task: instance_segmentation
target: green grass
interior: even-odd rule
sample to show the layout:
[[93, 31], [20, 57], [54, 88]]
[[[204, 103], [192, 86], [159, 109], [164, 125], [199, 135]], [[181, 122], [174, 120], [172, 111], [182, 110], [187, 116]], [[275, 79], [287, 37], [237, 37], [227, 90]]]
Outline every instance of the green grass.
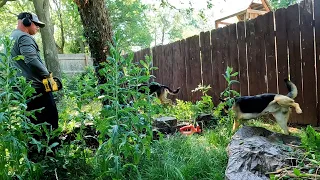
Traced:
[[229, 132], [224, 128], [219, 128], [212, 130], [208, 130], [201, 135], [184, 136], [177, 134], [161, 141], [154, 143], [152, 147], [152, 154], [149, 160], [148, 158], [144, 159], [139, 167], [142, 179], [162, 180], [163, 179], [183, 179], [187, 180], [200, 179], [217, 179], [224, 179], [224, 174], [228, 160], [226, 150], [226, 145], [230, 138]]

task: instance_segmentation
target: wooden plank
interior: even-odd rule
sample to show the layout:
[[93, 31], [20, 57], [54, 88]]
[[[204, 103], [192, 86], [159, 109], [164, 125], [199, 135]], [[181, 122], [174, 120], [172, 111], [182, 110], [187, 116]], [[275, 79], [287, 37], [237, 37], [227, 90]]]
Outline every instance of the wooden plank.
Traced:
[[276, 30], [276, 38], [277, 56], [278, 76], [278, 81], [279, 93], [282, 94], [287, 94], [288, 90], [283, 80], [288, 77], [288, 64], [287, 43], [287, 39], [286, 18], [286, 9], [280, 9], [275, 12]]
[[148, 48], [144, 49], [141, 51], [141, 53], [142, 56], [140, 60], [146, 60], [146, 56], [150, 56], [151, 52], [150, 54], [150, 49]]
[[141, 51], [137, 51], [135, 52], [134, 53], [134, 62], [139, 62], [139, 61], [141, 58]]
[[228, 65], [230, 65], [230, 60], [229, 53], [230, 49], [229, 44], [229, 27], [227, 26], [220, 29], [222, 30], [221, 35], [222, 33], [221, 42], [222, 47], [221, 51], [222, 59], [221, 63], [221, 67], [220, 67], [222, 71], [221, 72], [219, 78], [220, 78], [219, 83], [220, 81], [219, 92], [222, 92], [226, 87], [227, 89], [227, 82], [223, 75], [223, 73], [224, 75]]
[[265, 42], [266, 26], [267, 21], [266, 16], [259, 16], [256, 18], [255, 25], [255, 44], [257, 48], [256, 49], [256, 71], [258, 75], [259, 79], [254, 83], [257, 83], [259, 88], [258, 89], [257, 94], [266, 93], [268, 84], [267, 78], [266, 63], [266, 56]]
[[173, 72], [172, 78], [173, 76], [173, 87], [171, 88], [175, 89], [179, 87], [181, 88], [179, 93], [176, 97], [176, 98], [184, 100], [187, 99], [187, 95], [186, 86], [187, 86], [185, 78], [186, 77], [185, 64], [184, 54], [185, 56], [184, 48], [184, 44], [185, 46], [184, 40], [180, 40], [182, 41], [177, 41], [174, 43], [173, 44], [173, 60], [172, 64]]
[[187, 86], [186, 87], [186, 93], [185, 97], [187, 97], [187, 98], [183, 100], [187, 100], [190, 101], [191, 99], [191, 91], [192, 89], [189, 83], [187, 82], [189, 82], [191, 70], [189, 65], [190, 57], [189, 50], [190, 52], [189, 43], [188, 44], [187, 39], [185, 39], [184, 42], [185, 61], [185, 73], [186, 71], [185, 81]]
[[[153, 67], [159, 68], [158, 65], [158, 59], [156, 51], [156, 47], [158, 46], [152, 48], [152, 63]], [[158, 76], [159, 69], [154, 70], [152, 71], [152, 75], [156, 77]], [[154, 80], [153, 78], [152, 82]]]
[[303, 88], [302, 90], [304, 102], [304, 106], [302, 107], [304, 120], [301, 122], [298, 124], [309, 124], [316, 125], [317, 121], [316, 98], [316, 88], [315, 69], [314, 64], [315, 66], [314, 55], [314, 46], [313, 29], [312, 25], [313, 17], [312, 0], [304, 0], [300, 5], [300, 17], [301, 27], [300, 25], [301, 33], [301, 40], [302, 38], [301, 45], [302, 49], [303, 79]]
[[246, 31], [247, 47], [247, 51], [248, 71], [248, 79], [249, 95], [254, 95], [259, 94], [259, 84], [261, 84], [261, 80], [259, 75], [256, 69], [257, 65], [256, 54], [256, 48], [255, 33], [255, 29], [254, 25], [256, 21], [256, 19], [252, 19], [254, 20], [247, 21], [246, 24]]
[[[201, 82], [201, 68], [200, 55], [199, 36], [193, 36], [188, 38], [187, 37], [186, 41], [188, 49], [187, 54], [188, 52], [188, 59], [186, 59], [187, 73], [187, 83], [190, 88], [189, 91], [193, 90], [198, 87], [198, 86]], [[201, 99], [201, 92], [194, 92], [193, 94], [192, 92], [189, 100], [190, 100], [194, 102]]]
[[[209, 94], [207, 95], [213, 96], [214, 92], [215, 89], [213, 88], [212, 79], [213, 76], [212, 71], [213, 73], [211, 58], [211, 49], [210, 45], [211, 45], [210, 35], [210, 31], [206, 31], [208, 32], [201, 32], [200, 35], [201, 54], [202, 66], [203, 80], [203, 84], [206, 85], [210, 85], [211, 87], [207, 93]], [[213, 99], [214, 104], [218, 103], [218, 99], [214, 98], [216, 99]]]
[[[225, 87], [225, 79], [224, 79], [222, 74], [226, 73], [225, 72], [224, 62], [223, 51], [225, 50], [224, 47], [224, 28], [218, 28], [216, 32], [215, 45], [216, 43], [215, 51], [216, 49], [216, 55], [215, 57], [216, 59], [214, 63], [216, 67], [215, 70], [217, 72], [216, 77], [217, 82], [216, 85], [215, 90], [216, 88], [218, 92], [217, 93], [218, 96], [214, 98], [218, 98], [220, 97], [221, 89], [224, 89]], [[220, 91], [218, 90], [219, 88], [220, 90]]]
[[320, 0], [314, 0], [314, 8], [315, 26], [315, 31], [316, 49], [316, 60], [317, 78], [317, 98], [318, 96], [317, 103], [317, 113], [318, 115], [317, 120], [318, 118], [317, 126], [320, 126], [320, 89]]
[[267, 77], [268, 83], [267, 92], [274, 93], [278, 93], [277, 82], [276, 60], [275, 57], [275, 38], [274, 29], [273, 12], [270, 12], [264, 15], [266, 19], [266, 24], [267, 24], [265, 36], [266, 55], [267, 69]]
[[[233, 72], [239, 72], [238, 52], [237, 41], [237, 25], [235, 24], [231, 24], [233, 25], [228, 26], [229, 30], [229, 47], [230, 49], [229, 54], [230, 62], [229, 66], [233, 68]], [[240, 83], [236, 83], [231, 86], [231, 89], [236, 90], [234, 91], [240, 92]], [[239, 81], [239, 75], [235, 77], [232, 78], [235, 80]]]
[[[300, 47], [300, 37], [299, 16], [299, 9], [298, 4], [297, 4], [287, 8], [286, 15], [287, 20], [286, 22], [287, 30], [288, 34], [287, 35], [289, 54], [289, 63], [290, 75], [290, 79], [297, 87], [298, 92], [298, 96], [294, 100], [299, 103], [302, 107], [303, 105], [302, 92], [302, 83], [301, 78], [302, 80], [301, 72], [301, 68]], [[303, 120], [303, 115], [297, 115], [294, 110], [292, 113], [289, 122], [295, 124]]]
[[162, 55], [163, 57], [162, 53], [163, 49], [162, 45], [158, 46], [157, 45], [154, 49], [153, 47], [154, 54], [153, 52], [154, 56], [154, 66], [159, 68], [153, 72], [155, 73], [154, 76], [156, 77], [154, 81], [161, 83], [162, 81], [162, 73], [163, 69], [161, 68], [164, 68], [162, 62], [162, 58], [163, 60]]
[[219, 46], [219, 34], [217, 29], [211, 31], [211, 41], [212, 47], [211, 51], [212, 57], [212, 80], [211, 78], [212, 86], [213, 90], [214, 90], [212, 95], [213, 102], [217, 104], [220, 96], [220, 92], [216, 89], [219, 89], [219, 79], [220, 73], [218, 70], [219, 66], [218, 65], [219, 61], [218, 60], [219, 58], [217, 57], [221, 54], [218, 52]]
[[163, 47], [164, 56], [162, 60], [163, 64], [163, 70], [164, 70], [162, 74], [162, 79], [161, 84], [163, 84], [169, 87], [170, 88], [172, 88], [173, 84], [173, 71], [172, 67], [173, 55], [172, 50], [173, 46], [172, 44], [168, 44], [164, 46]]
[[239, 70], [240, 88], [240, 92], [242, 96], [248, 95], [248, 89], [247, 70], [247, 63], [246, 56], [247, 58], [246, 51], [246, 46], [245, 31], [245, 27], [244, 22], [239, 22], [238, 24], [237, 22], [238, 38], [239, 57]]

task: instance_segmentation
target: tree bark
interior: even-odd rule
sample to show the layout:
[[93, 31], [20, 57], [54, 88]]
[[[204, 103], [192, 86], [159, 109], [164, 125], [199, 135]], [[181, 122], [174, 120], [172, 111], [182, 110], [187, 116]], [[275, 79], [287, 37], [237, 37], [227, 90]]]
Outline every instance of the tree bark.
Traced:
[[61, 34], [60, 38], [61, 36], [61, 46], [58, 46], [56, 43], [59, 53], [64, 54], [65, 38], [64, 32], [64, 28], [62, 16], [61, 9], [61, 4], [60, 0], [59, 2], [56, 0], [54, 0], [54, 2], [56, 6], [58, 13], [57, 11], [58, 17], [59, 23], [60, 23], [58, 27], [60, 27]]
[[84, 28], [84, 34], [87, 40], [91, 54], [91, 56], [93, 59], [93, 64], [95, 68], [96, 74], [98, 78], [99, 84], [103, 84], [106, 83], [106, 79], [99, 75], [99, 70], [102, 69], [101, 62], [105, 62], [108, 54], [109, 54], [109, 47], [107, 43], [108, 42], [112, 43], [112, 31], [111, 24], [109, 20], [108, 10], [107, 9], [104, 0], [74, 0], [78, 7], [78, 8]]
[[44, 59], [46, 63], [48, 70], [52, 72], [54, 76], [61, 78], [61, 72], [60, 65], [58, 59], [58, 53], [52, 30], [52, 25], [50, 17], [49, 4], [49, 0], [33, 0], [34, 7], [37, 15], [38, 15], [40, 21], [45, 22], [46, 26], [40, 30], [42, 39], [44, 55]]

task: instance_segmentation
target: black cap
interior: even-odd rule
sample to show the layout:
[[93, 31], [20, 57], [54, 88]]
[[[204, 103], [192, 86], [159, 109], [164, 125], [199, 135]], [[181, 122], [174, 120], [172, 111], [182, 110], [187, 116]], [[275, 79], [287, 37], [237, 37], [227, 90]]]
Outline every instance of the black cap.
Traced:
[[30, 20], [35, 23], [35, 24], [41, 28], [45, 27], [45, 23], [41, 22], [36, 14], [27, 12], [23, 12], [18, 15], [18, 19], [22, 20], [23, 19], [29, 15]]

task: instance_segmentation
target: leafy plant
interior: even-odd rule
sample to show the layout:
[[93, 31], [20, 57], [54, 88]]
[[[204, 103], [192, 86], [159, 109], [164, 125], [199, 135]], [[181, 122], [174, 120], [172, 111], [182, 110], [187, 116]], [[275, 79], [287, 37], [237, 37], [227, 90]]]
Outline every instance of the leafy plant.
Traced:
[[107, 83], [100, 85], [105, 93], [103, 97], [107, 99], [108, 104], [104, 106], [101, 112], [101, 118], [97, 122], [97, 129], [100, 133], [99, 138], [100, 146], [96, 153], [95, 158], [96, 170], [99, 177], [109, 177], [115, 179], [121, 179], [125, 178], [125, 173], [129, 170], [135, 171], [138, 177], [139, 173], [137, 165], [143, 156], [150, 156], [150, 145], [152, 138], [152, 126], [151, 128], [153, 110], [151, 102], [151, 96], [143, 94], [137, 92], [138, 85], [142, 83], [147, 84], [152, 76], [150, 73], [154, 68], [151, 67], [151, 60], [148, 56], [145, 60], [140, 60], [140, 63], [134, 63], [132, 53], [125, 57], [121, 56], [121, 50], [118, 45], [120, 40], [117, 34], [113, 40], [113, 46], [110, 42], [110, 55], [99, 73], [107, 78]]
[[309, 126], [311, 125], [307, 126], [305, 133], [302, 137], [302, 143], [305, 148], [310, 151], [315, 152], [320, 156], [320, 133], [315, 131], [312, 127], [313, 126]]
[[1, 37], [1, 43], [2, 51], [0, 54], [0, 100], [1, 105], [0, 110], [0, 176], [3, 179], [10, 179], [14, 177], [21, 179], [28, 177], [37, 177], [37, 167], [27, 158], [28, 146], [28, 141], [31, 139], [32, 135], [29, 131], [32, 127], [30, 125], [28, 116], [33, 114], [35, 112], [28, 112], [26, 104], [29, 99], [35, 91], [31, 86], [30, 82], [28, 83], [24, 77], [17, 77], [17, 69], [12, 65], [13, 61], [22, 60], [23, 56], [11, 57], [10, 53], [13, 42], [7, 37]]
[[220, 98], [218, 99], [222, 100], [222, 102], [218, 104], [214, 111], [214, 115], [217, 117], [219, 117], [221, 125], [222, 124], [230, 124], [232, 120], [233, 115], [233, 111], [230, 110], [234, 102], [236, 97], [240, 96], [240, 94], [236, 91], [232, 89], [232, 85], [236, 83], [239, 83], [239, 81], [231, 79], [238, 75], [238, 72], [233, 72], [233, 68], [229, 67], [228, 66], [224, 74], [223, 75], [224, 77], [227, 82], [227, 86], [225, 90], [220, 93]]

